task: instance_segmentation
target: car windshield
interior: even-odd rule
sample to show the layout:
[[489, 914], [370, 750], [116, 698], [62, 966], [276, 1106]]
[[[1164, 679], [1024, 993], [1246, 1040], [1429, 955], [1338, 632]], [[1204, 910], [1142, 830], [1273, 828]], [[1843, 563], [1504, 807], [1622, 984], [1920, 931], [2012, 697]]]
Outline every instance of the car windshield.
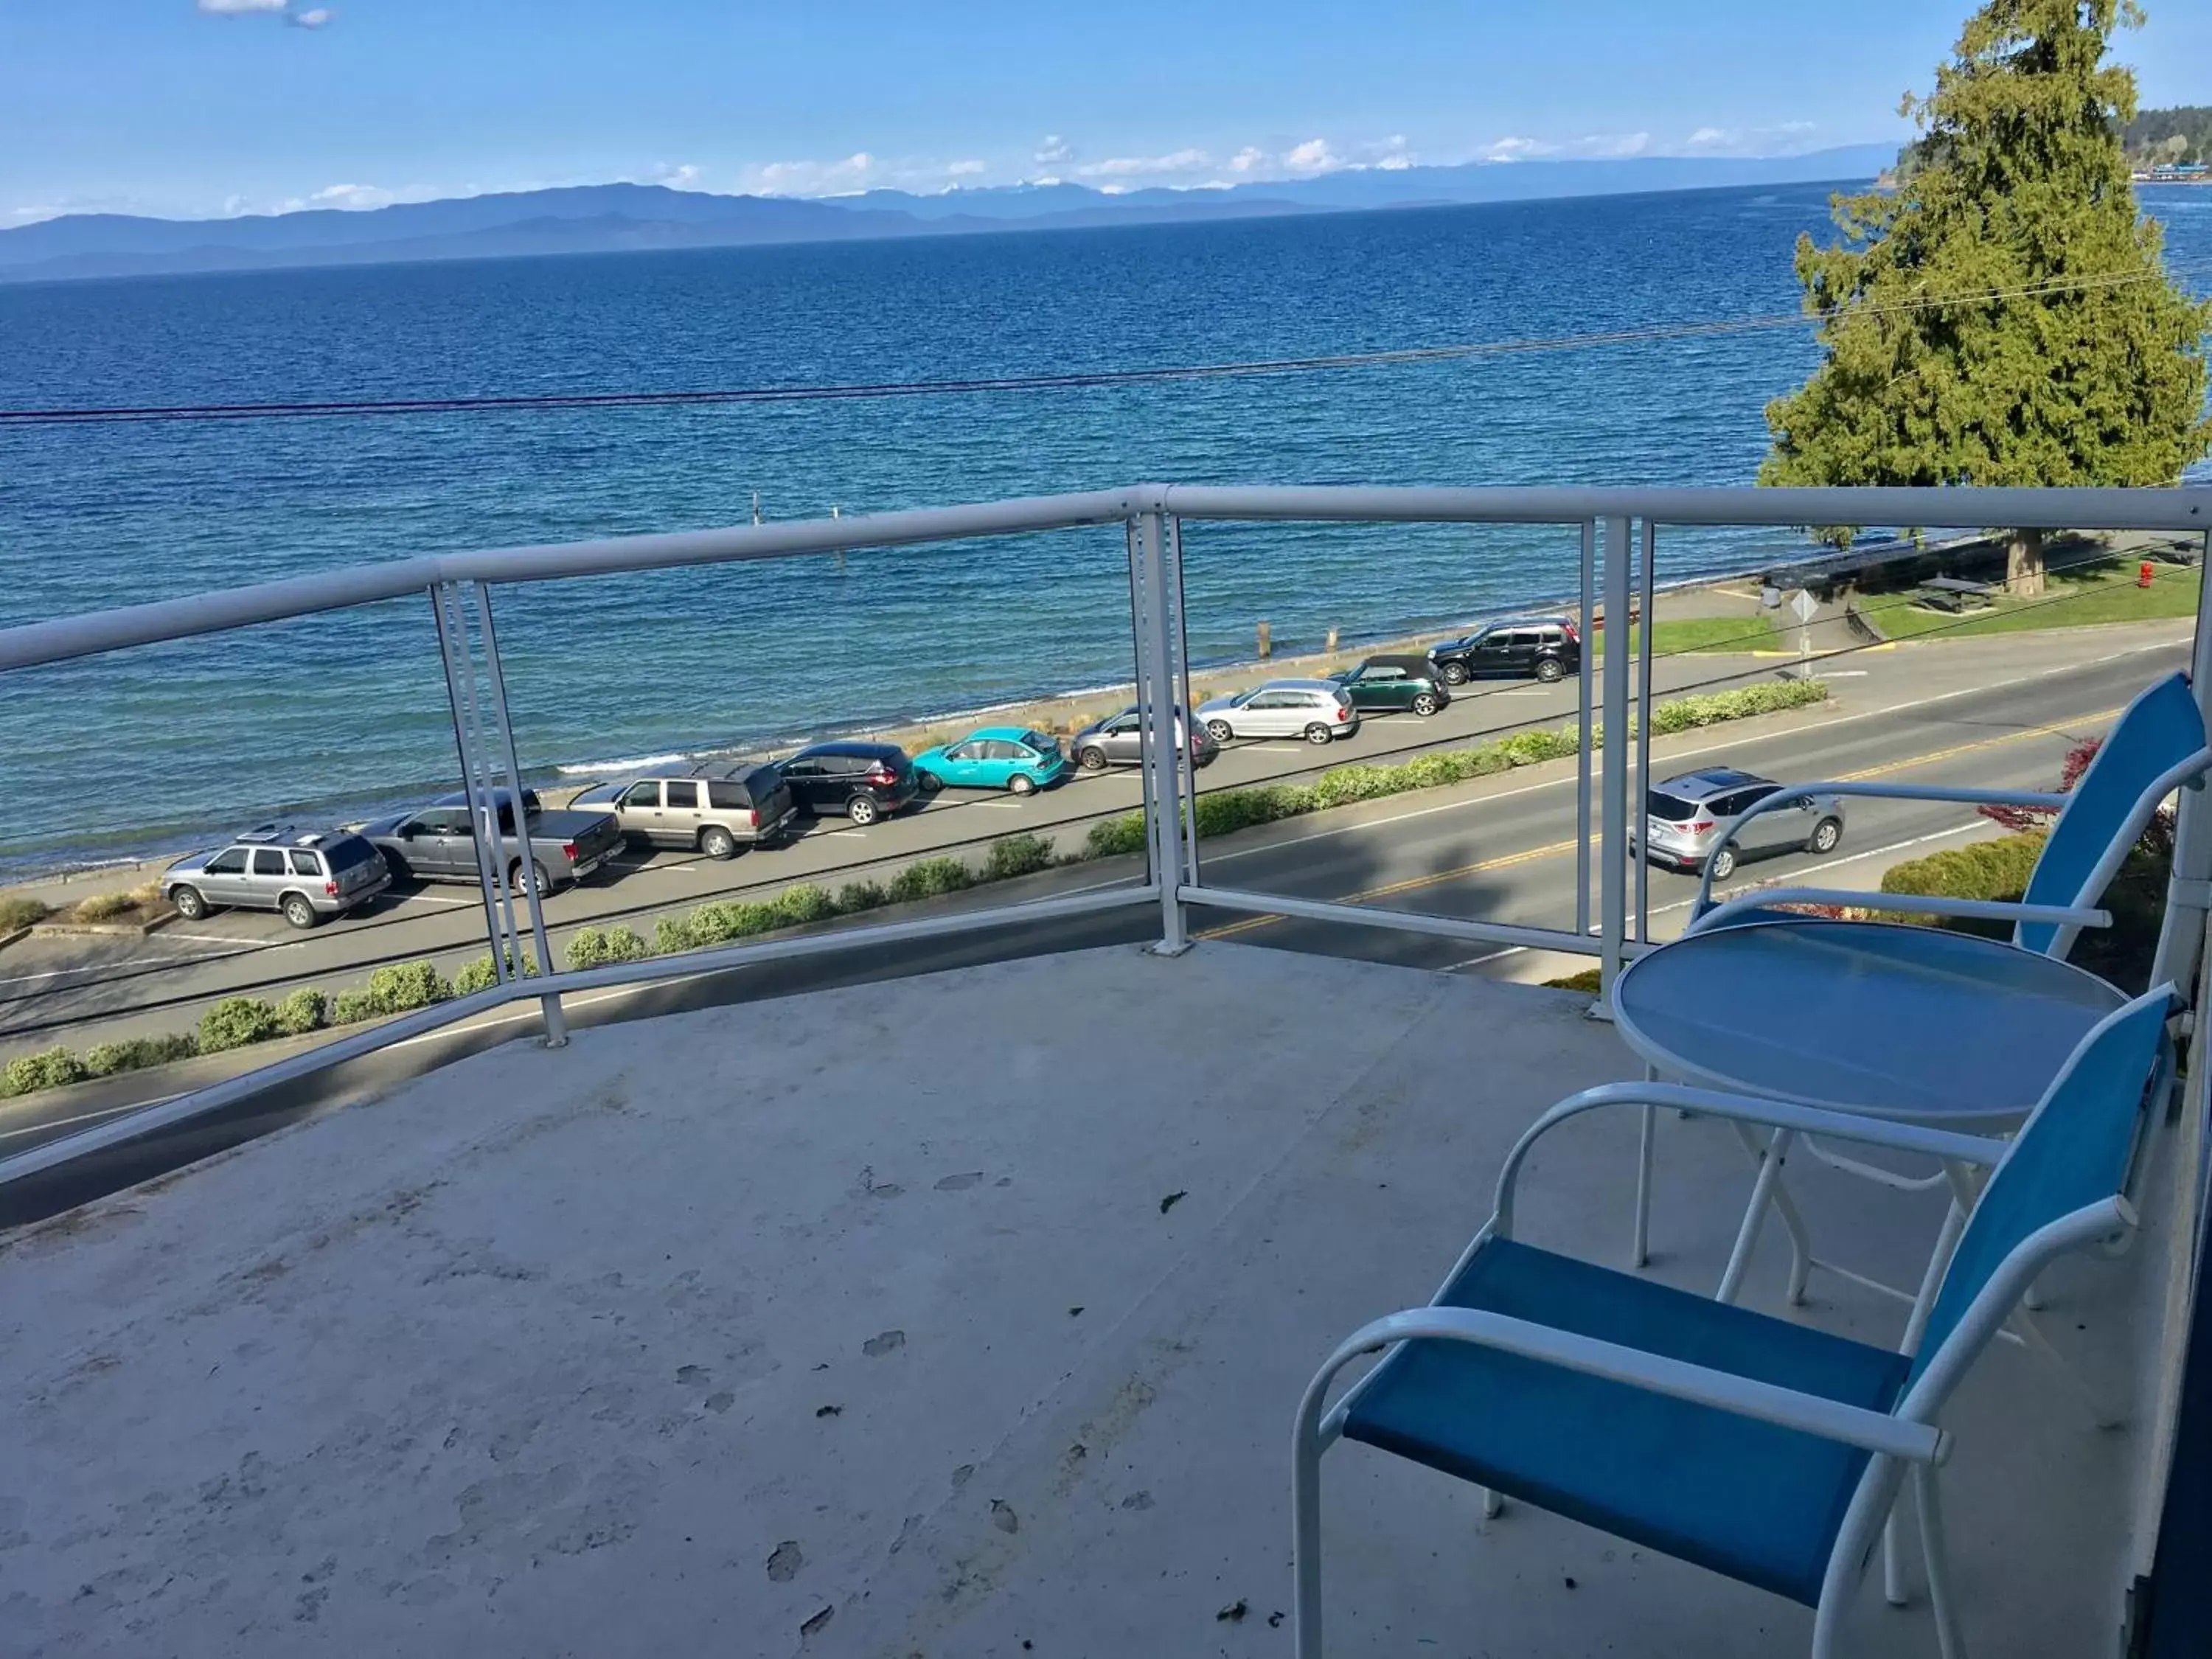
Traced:
[[1647, 810], [1650, 817], [1670, 822], [1684, 822], [1694, 817], [1698, 809], [1696, 804], [1655, 789], [1647, 794]]
[[1237, 694], [1229, 700], [1231, 707], [1242, 708], [1250, 702], [1261, 688], [1255, 688]]

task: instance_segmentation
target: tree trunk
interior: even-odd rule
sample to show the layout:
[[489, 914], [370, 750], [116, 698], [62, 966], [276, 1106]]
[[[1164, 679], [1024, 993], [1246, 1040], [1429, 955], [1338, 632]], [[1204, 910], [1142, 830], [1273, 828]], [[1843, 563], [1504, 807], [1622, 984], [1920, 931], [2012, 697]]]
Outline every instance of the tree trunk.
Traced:
[[2007, 591], [2016, 599], [2042, 595], [2046, 586], [2043, 550], [2043, 532], [2033, 530], [2014, 530], [2008, 541], [2007, 554]]

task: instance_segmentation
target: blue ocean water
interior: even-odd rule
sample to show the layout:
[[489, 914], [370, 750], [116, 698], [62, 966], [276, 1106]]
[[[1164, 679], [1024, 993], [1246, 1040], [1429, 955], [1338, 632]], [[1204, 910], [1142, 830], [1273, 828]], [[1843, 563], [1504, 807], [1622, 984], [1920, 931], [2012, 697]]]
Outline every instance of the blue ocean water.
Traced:
[[[823, 246], [774, 247], [0, 287], [0, 406], [82, 406], [681, 389], [1018, 375], [1566, 336], [1792, 310], [1795, 239], [1829, 234], [1823, 187], [1581, 199], [1278, 220]], [[1763, 404], [1796, 385], [1816, 359], [1808, 331], [1784, 330], [1289, 376], [878, 401], [0, 429], [0, 625], [417, 553], [740, 523], [812, 517], [1129, 483], [1741, 483], [1765, 452]], [[758, 744], [1110, 682], [1129, 674], [1125, 564], [1117, 529], [501, 591], [498, 614], [525, 766], [546, 769]], [[0, 690], [0, 872], [173, 846], [270, 811], [353, 811], [440, 783], [456, 773], [428, 602], [413, 600], [9, 677]], [[1454, 623], [1571, 586], [1573, 541], [1549, 529], [1196, 526], [1186, 544], [1193, 653], [1201, 661], [1249, 655], [1255, 623], [1270, 621], [1279, 651]], [[1741, 568], [1793, 545], [1787, 533], [1683, 530], [1662, 540], [1665, 575]], [[2179, 267], [2212, 266], [2212, 191], [2148, 191]]]

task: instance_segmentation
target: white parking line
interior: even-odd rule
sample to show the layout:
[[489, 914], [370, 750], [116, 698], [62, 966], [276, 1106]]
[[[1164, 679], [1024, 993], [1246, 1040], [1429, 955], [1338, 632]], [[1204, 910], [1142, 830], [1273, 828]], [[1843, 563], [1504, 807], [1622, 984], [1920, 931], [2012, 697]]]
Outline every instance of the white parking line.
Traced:
[[190, 933], [172, 929], [164, 931], [160, 936], [164, 939], [227, 945], [237, 949], [254, 948], [255, 941], [246, 937]]
[[468, 908], [477, 905], [482, 901], [473, 898], [466, 898], [423, 893], [414, 893], [402, 896], [396, 900], [398, 903], [423, 903], [440, 906]]
[[0, 986], [25, 984], [79, 975], [103, 975], [122, 968], [153, 963], [171, 966], [182, 966], [222, 959], [228, 956], [244, 953], [242, 950], [186, 957], [153, 956], [126, 958], [118, 961], [49, 970], [0, 979]]

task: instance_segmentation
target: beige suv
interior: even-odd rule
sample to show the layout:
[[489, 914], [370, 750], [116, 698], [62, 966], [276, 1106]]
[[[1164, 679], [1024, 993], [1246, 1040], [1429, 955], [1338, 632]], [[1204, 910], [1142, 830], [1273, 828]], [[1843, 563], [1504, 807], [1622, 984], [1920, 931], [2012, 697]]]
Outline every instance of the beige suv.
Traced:
[[774, 842], [788, 834], [798, 812], [789, 787], [774, 764], [744, 762], [713, 762], [665, 774], [651, 775], [596, 786], [576, 797], [571, 807], [611, 812], [629, 841], [652, 847], [697, 850], [716, 859], [728, 859], [742, 848]]

